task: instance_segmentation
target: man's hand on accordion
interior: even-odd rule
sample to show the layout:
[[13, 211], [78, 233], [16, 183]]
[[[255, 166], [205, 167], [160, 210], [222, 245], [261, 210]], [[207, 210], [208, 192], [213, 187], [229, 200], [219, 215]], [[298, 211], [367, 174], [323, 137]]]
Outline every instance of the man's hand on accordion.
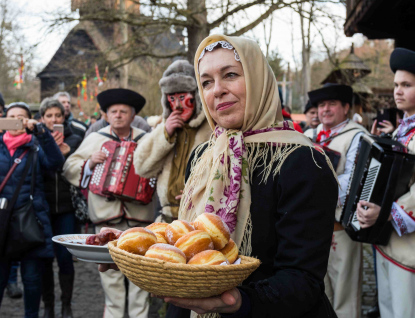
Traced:
[[105, 161], [107, 157], [105, 153], [101, 151], [96, 151], [98, 152], [93, 153], [90, 158], [89, 164], [89, 168], [92, 170], [98, 164], [105, 162]]
[[368, 228], [374, 225], [379, 215], [381, 207], [380, 206], [373, 203], [362, 200], [360, 200], [357, 206], [357, 218], [362, 229], [363, 228]]

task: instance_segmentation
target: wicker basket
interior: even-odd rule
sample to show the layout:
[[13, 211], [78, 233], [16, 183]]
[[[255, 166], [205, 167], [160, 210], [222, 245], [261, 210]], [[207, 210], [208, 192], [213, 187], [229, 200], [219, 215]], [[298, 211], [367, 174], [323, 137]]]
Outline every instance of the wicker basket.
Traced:
[[240, 256], [242, 262], [238, 265], [197, 265], [175, 264], [130, 253], [117, 247], [117, 241], [108, 242], [108, 247], [112, 258], [124, 275], [132, 282], [136, 285], [145, 290], [156, 295], [163, 296], [194, 298], [208, 297], [218, 295], [225, 291], [237, 286], [245, 280], [261, 263], [258, 259], [250, 257]]

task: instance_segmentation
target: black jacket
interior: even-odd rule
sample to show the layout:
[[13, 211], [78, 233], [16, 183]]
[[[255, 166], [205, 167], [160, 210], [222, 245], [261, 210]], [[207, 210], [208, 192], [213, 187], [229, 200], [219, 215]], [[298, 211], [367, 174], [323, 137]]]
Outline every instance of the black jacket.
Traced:
[[[68, 181], [61, 175], [63, 164], [56, 172], [50, 171], [45, 172], [45, 188], [44, 186], [47, 201], [49, 205], [50, 213], [54, 214], [73, 213], [74, 211], [71, 198], [70, 189], [69, 190], [70, 185]], [[69, 153], [65, 156], [65, 160], [77, 149], [82, 142], [83, 139], [78, 135], [74, 133], [66, 121], [64, 124], [64, 142], [69, 145], [71, 149]]]
[[[338, 186], [335, 177], [321, 154], [306, 147], [301, 147], [293, 152], [283, 164], [279, 173], [275, 178], [271, 175], [266, 182], [261, 183], [261, 168], [255, 170], [251, 182], [251, 216], [253, 228], [252, 237], [252, 255], [261, 260], [261, 265], [239, 288], [243, 296], [243, 305], [240, 311], [232, 315], [222, 315], [228, 317], [285, 317], [336, 317], [324, 292], [324, 277], [326, 273], [334, 223], [334, 212], [337, 204]], [[190, 175], [189, 164], [185, 177]], [[171, 315], [167, 317], [182, 317], [179, 315]]]

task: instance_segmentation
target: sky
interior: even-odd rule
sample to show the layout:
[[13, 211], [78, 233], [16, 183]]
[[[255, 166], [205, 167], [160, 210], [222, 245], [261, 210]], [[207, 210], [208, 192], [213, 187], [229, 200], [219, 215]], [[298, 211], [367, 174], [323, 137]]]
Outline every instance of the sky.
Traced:
[[[32, 45], [38, 44], [36, 50], [34, 65], [37, 72], [44, 68], [59, 47], [70, 30], [76, 23], [63, 26], [59, 30], [55, 30], [51, 33], [47, 32], [47, 20], [52, 19], [56, 10], [63, 10], [70, 13], [70, 0], [14, 0], [12, 4], [17, 7], [20, 12], [17, 19], [24, 35], [28, 43]], [[301, 36], [298, 15], [287, 9], [283, 9], [274, 13], [272, 25], [270, 51], [276, 50], [285, 61], [293, 66], [301, 67]], [[353, 42], [356, 46], [360, 46], [363, 42], [363, 36], [357, 35], [348, 39], [342, 31], [340, 34], [335, 34], [332, 28], [326, 28], [321, 31], [330, 45], [336, 44], [337, 49], [342, 49], [349, 48]], [[314, 31], [313, 54], [313, 58], [322, 60], [325, 56], [324, 51], [319, 35]], [[257, 39], [259, 42], [264, 52], [266, 48], [264, 38], [264, 27], [260, 25], [252, 31], [247, 33], [246, 36]], [[344, 6], [338, 5], [329, 9], [336, 14], [343, 16], [346, 14]], [[270, 30], [270, 26], [268, 23], [266, 34], [269, 35]], [[220, 29], [215, 29], [211, 31], [217, 33], [223, 31]], [[261, 12], [253, 10], [251, 14], [257, 14]]]

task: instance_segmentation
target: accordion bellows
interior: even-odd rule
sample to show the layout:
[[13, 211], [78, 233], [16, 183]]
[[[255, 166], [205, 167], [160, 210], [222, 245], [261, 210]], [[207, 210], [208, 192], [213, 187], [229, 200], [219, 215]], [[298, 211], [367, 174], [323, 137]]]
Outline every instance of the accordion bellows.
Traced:
[[133, 155], [137, 144], [135, 142], [125, 141], [120, 142], [114, 141], [107, 141], [102, 146], [101, 151], [107, 155], [107, 160], [103, 163], [95, 166], [89, 185], [89, 190], [95, 194], [106, 197], [116, 197], [121, 200], [128, 201], [137, 201], [143, 204], [147, 204], [151, 202], [155, 187], [155, 179], [149, 179], [143, 178], [136, 174], [133, 163]]

